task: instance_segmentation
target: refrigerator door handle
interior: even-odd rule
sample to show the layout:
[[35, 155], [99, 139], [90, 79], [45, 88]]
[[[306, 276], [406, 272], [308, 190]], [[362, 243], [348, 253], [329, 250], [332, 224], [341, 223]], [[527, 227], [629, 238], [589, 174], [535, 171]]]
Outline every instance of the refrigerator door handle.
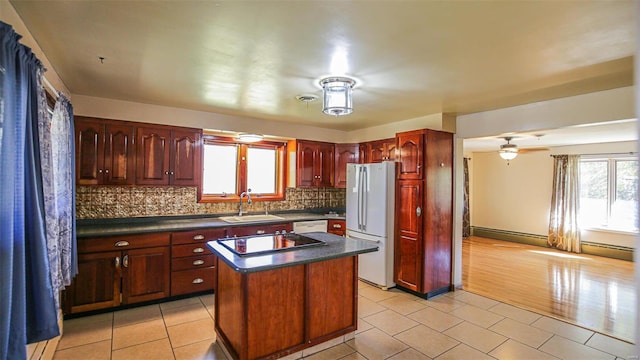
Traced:
[[363, 196], [362, 195], [363, 201], [363, 207], [362, 205], [363, 211], [362, 230], [366, 232], [367, 222], [367, 214], [368, 210], [367, 205], [369, 182], [367, 168], [363, 166], [363, 184], [362, 188]]
[[361, 201], [362, 191], [362, 167], [358, 165], [358, 181], [357, 188], [358, 186], [357, 197], [357, 215], [358, 229], [361, 230], [361, 211], [362, 205], [361, 207], [362, 199]]

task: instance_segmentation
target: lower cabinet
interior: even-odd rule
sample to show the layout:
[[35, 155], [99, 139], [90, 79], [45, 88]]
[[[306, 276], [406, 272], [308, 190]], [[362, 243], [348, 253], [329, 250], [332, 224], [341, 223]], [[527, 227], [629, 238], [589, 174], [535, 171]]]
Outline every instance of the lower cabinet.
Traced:
[[214, 240], [225, 237], [226, 233], [226, 229], [221, 228], [217, 229], [210, 229], [172, 233], [171, 288], [171, 296], [182, 295], [215, 289], [216, 269], [216, 256], [211, 253], [205, 246], [206, 241]]
[[345, 220], [337, 219], [330, 219], [328, 222], [328, 227], [327, 232], [330, 233], [341, 236], [345, 236], [346, 232], [346, 222]]
[[169, 296], [170, 272], [170, 233], [158, 233], [156, 234], [134, 235], [78, 239], [78, 262], [79, 272], [71, 284], [63, 293], [63, 302], [65, 313], [70, 314], [165, 298]]

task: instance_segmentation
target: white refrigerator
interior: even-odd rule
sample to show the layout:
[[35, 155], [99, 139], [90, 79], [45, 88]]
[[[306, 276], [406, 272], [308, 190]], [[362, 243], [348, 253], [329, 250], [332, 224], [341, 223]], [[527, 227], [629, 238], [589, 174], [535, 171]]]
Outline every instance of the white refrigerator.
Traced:
[[381, 288], [386, 289], [396, 286], [393, 280], [394, 248], [394, 211], [395, 189], [395, 162], [383, 162], [382, 163], [360, 164], [347, 164], [346, 215], [347, 238], [361, 239], [374, 242], [378, 245], [379, 251], [359, 255], [359, 261], [358, 270], [360, 278]]

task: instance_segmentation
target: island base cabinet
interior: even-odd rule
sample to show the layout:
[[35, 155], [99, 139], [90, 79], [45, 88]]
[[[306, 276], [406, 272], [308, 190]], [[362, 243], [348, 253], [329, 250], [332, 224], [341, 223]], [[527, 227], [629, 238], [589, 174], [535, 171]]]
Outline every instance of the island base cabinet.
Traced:
[[238, 273], [221, 260], [218, 264], [216, 298], [215, 307], [215, 325], [218, 338], [234, 359], [273, 359], [290, 354], [356, 330], [357, 320], [357, 256], [353, 256], [301, 265], [297, 265], [251, 273]]

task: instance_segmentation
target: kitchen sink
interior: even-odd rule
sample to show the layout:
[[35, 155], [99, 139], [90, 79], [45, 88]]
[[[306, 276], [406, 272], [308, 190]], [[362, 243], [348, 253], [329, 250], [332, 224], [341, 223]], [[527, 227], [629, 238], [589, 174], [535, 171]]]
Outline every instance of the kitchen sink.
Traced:
[[275, 215], [267, 214], [269, 215], [262, 214], [257, 215], [229, 216], [220, 217], [220, 219], [226, 222], [231, 223], [257, 222], [262, 221], [279, 220], [283, 220], [284, 218]]

